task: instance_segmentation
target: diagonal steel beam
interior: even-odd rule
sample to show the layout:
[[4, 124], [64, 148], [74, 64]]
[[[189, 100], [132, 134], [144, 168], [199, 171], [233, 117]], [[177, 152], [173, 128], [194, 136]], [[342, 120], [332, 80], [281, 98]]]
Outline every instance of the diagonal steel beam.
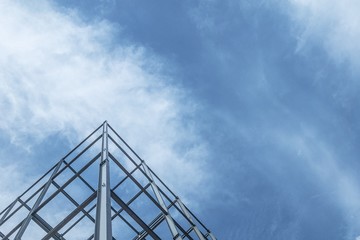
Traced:
[[68, 223], [80, 212], [90, 203], [96, 198], [96, 192], [95, 192], [91, 195], [72, 212], [66, 217], [45, 236], [41, 239], [43, 240], [47, 240], [51, 238], [64, 226]]
[[[62, 233], [62, 236], [64, 236], [72, 229], [87, 216], [84, 214], [70, 226]], [[87, 211], [84, 208], [83, 210], [87, 212], [88, 213], [86, 214], [90, 214], [90, 213], [96, 206], [96, 204], [95, 204]], [[93, 220], [93, 223], [95, 223], [95, 220]]]
[[168, 209], [166, 206], [164, 201], [156, 184], [148, 167], [144, 161], [145, 160], [142, 160], [142, 164], [146, 174], [151, 178], [151, 186], [158, 201], [161, 206], [166, 213], [165, 217], [166, 219], [166, 221], [174, 239], [178, 240], [182, 240], [182, 238], [179, 234], [177, 229], [174, 223], [174, 221], [170, 214]]
[[59, 170], [61, 165], [62, 165], [63, 159], [60, 161], [59, 161], [50, 178], [46, 184], [32, 208], [28, 215], [22, 224], [14, 239], [15, 240], [20, 240], [27, 227], [29, 224], [34, 212], [40, 204], [50, 186], [53, 179]]
[[117, 203], [141, 226], [152, 238], [156, 240], [160, 240], [160, 237], [155, 233], [153, 231], [145, 222], [143, 222], [139, 216], [124, 202], [117, 196], [117, 194], [112, 191], [111, 192], [111, 196], [113, 200]]
[[[36, 223], [47, 233], [53, 229], [50, 224], [49, 224], [41, 217], [36, 213], [34, 213], [33, 216], [32, 220]], [[55, 233], [54, 238], [56, 240], [65, 240], [59, 233]], [[29, 206], [24, 202], [20, 199], [19, 198], [19, 202], [25, 206], [29, 211], [31, 210], [30, 206]]]
[[74, 175], [69, 179], [57, 190], [42, 203], [41, 204], [36, 210], [37, 211], [38, 211], [44, 207], [44, 206], [54, 198], [56, 197], [56, 195], [60, 193], [62, 189], [63, 189], [67, 186], [74, 180], [83, 172], [91, 165], [100, 157], [100, 153], [98, 153], [94, 158], [90, 160], [87, 164]]
[[10, 204], [3, 212], [3, 214], [0, 220], [0, 226], [2, 225], [5, 220], [5, 219], [9, 213], [13, 208], [16, 204], [18, 200], [18, 198]]

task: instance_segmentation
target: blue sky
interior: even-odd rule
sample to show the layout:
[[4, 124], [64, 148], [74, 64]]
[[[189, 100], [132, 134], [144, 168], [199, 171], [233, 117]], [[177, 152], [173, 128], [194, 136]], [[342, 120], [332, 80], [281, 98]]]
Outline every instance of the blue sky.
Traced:
[[98, 0], [9, 1], [1, 1], [0, 32], [0, 136], [1, 150], [0, 203], [4, 206], [24, 190], [19, 186], [26, 185], [51, 166], [80, 140], [106, 119], [148, 162], [151, 167], [183, 198], [219, 239], [336, 239], [357, 240], [360, 232], [359, 124], [359, 76], [360, 4], [353, 0], [334, 1], [286, 0], [252, 1], [248, 0], [156, 1], [122, 0]]

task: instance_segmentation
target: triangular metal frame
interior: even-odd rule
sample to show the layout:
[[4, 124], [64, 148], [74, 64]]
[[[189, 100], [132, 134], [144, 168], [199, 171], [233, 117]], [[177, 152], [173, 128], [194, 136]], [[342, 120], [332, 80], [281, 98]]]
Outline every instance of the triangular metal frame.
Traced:
[[[54, 239], [58, 240], [69, 239], [91, 239], [100, 240], [123, 239], [173, 239], [180, 240], [185, 239], [216, 240], [214, 236], [205, 226], [149, 167], [106, 121], [93, 132], [42, 176], [21, 195], [0, 213], [0, 238], [5, 239]], [[94, 169], [98, 169], [98, 174], [94, 174]], [[89, 231], [89, 225], [93, 227]]]

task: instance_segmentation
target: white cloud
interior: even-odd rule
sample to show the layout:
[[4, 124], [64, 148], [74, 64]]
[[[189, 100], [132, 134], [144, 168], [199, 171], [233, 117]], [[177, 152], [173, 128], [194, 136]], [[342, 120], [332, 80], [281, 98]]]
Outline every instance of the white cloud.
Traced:
[[[319, 0], [315, 1], [307, 0], [289, 0], [291, 8], [289, 14], [294, 21], [298, 42], [297, 52], [306, 51], [315, 45], [323, 48], [333, 62], [340, 64], [352, 72], [358, 74], [360, 63], [360, 47], [358, 43], [360, 42], [360, 2], [355, 0], [333, 1]], [[342, 160], [340, 156], [336, 156], [336, 149], [325, 144], [322, 137], [315, 134], [300, 137], [297, 142], [299, 149], [307, 154], [306, 159], [308, 159], [309, 168], [322, 182], [324, 188], [333, 188], [335, 197], [348, 219], [347, 239], [353, 239], [360, 231], [359, 219], [360, 205], [360, 200], [359, 183], [355, 176], [347, 169], [341, 166]], [[355, 88], [354, 84], [350, 83], [351, 88]]]
[[[25, 183], [20, 179], [24, 179], [18, 174], [20, 173], [16, 170], [21, 166], [17, 166], [13, 164], [9, 164], [6, 166], [0, 166], [1, 176], [0, 187], [1, 191], [0, 198], [0, 203], [9, 203], [15, 200], [16, 197], [22, 193], [18, 191], [18, 188], [14, 188], [14, 186], [21, 186]], [[6, 206], [2, 205], [1, 210]]]
[[[31, 147], [32, 141], [39, 143], [50, 135], [59, 132], [76, 142], [106, 120], [147, 160], [151, 167], [183, 193], [194, 191], [203, 182], [205, 167], [206, 146], [196, 132], [196, 126], [190, 121], [184, 123], [188, 116], [193, 116], [196, 107], [183, 90], [170, 84], [164, 71], [166, 63], [158, 57], [150, 54], [142, 46], [128, 45], [114, 45], [116, 29], [106, 21], [88, 23], [83, 21], [73, 11], [61, 12], [46, 1], [38, 1], [35, 7], [22, 1], [6, 1], [0, 1], [0, 87], [0, 132], [10, 138], [13, 144]], [[17, 168], [14, 172], [21, 172], [26, 170]], [[193, 188], [187, 188], [191, 180]], [[2, 188], [0, 194], [9, 190]], [[60, 157], [55, 155], [54, 161]], [[5, 160], [0, 160], [1, 165]], [[0, 182], [4, 179], [1, 175]]]
[[359, 221], [360, 219], [360, 196], [359, 185], [356, 178], [351, 171], [344, 166], [342, 166], [341, 159], [337, 154], [336, 149], [331, 145], [326, 143], [325, 139], [314, 129], [308, 126], [303, 126], [302, 130], [291, 133], [281, 133], [281, 131], [274, 135], [278, 145], [284, 147], [288, 151], [298, 154], [297, 161], [302, 161], [302, 165], [310, 176], [313, 176], [321, 188], [323, 192], [327, 193], [323, 197], [331, 198], [332, 201], [336, 202], [338, 207], [343, 211], [344, 215], [348, 221], [347, 230], [347, 235], [346, 239], [353, 239], [353, 237], [360, 229]]
[[360, 47], [358, 43], [360, 40], [360, 15], [358, 14], [360, 10], [360, 2], [355, 0], [332, 1], [320, 0], [315, 1], [307, 0], [290, 0], [290, 2], [292, 9], [289, 13], [301, 29], [300, 31], [298, 45], [298, 50], [302, 49], [309, 43], [316, 43], [324, 47], [325, 49], [335, 62], [341, 63], [345, 62], [348, 63], [352, 66], [352, 70], [356, 71], [360, 65], [360, 55], [359, 53]]

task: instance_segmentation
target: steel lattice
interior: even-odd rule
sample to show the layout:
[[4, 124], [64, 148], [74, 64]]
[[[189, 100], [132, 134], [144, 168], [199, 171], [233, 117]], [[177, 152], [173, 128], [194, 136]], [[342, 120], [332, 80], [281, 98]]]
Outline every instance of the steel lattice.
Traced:
[[4, 239], [90, 239], [100, 240], [121, 239], [216, 239], [213, 235], [204, 225], [182, 202], [130, 147], [108, 123], [105, 122], [92, 133], [41, 177], [21, 195], [0, 213], [0, 236]]

